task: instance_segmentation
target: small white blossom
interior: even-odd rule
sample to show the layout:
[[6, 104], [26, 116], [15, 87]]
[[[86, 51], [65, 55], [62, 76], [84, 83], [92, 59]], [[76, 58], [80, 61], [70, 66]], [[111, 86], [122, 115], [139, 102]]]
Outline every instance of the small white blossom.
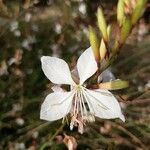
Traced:
[[39, 135], [39, 132], [35, 131], [34, 133], [33, 131], [32, 137], [35, 139], [37, 139]]
[[55, 31], [58, 35], [59, 34], [62, 32], [62, 27], [58, 22], [55, 26]]
[[14, 34], [16, 37], [20, 37], [21, 35], [21, 34], [20, 30], [16, 30], [15, 29]]
[[25, 20], [26, 22], [30, 22], [32, 15], [31, 13], [26, 13], [25, 16]]
[[23, 118], [16, 118], [16, 120], [15, 120], [18, 125], [20, 126], [24, 125], [25, 122]]
[[30, 51], [31, 49], [32, 51], [32, 49], [31, 45], [35, 43], [36, 43], [36, 39], [35, 36], [28, 36], [27, 38], [22, 41], [22, 47], [23, 47]]
[[85, 15], [86, 13], [86, 5], [83, 3], [82, 2], [79, 6], [79, 11], [83, 14]]
[[36, 32], [40, 31], [39, 30], [39, 26], [36, 24], [32, 24], [32, 30]]
[[15, 150], [25, 150], [26, 148], [25, 149], [25, 144], [23, 143], [15, 143]]
[[60, 84], [70, 85], [70, 91], [56, 90], [52, 93], [47, 96], [41, 107], [40, 118], [44, 120], [52, 121], [60, 119], [65, 117], [69, 112], [71, 116], [71, 120], [70, 127], [72, 130], [74, 126], [78, 126], [79, 133], [83, 133], [83, 127], [87, 122], [91, 122], [95, 121], [95, 116], [101, 118], [108, 119], [119, 118], [124, 121], [126, 121], [121, 111], [120, 105], [114, 96], [107, 90], [102, 89], [90, 90], [85, 87], [84, 82], [94, 74], [95, 74], [98, 68], [91, 48], [88, 48], [79, 58], [77, 62], [77, 67], [76, 67], [78, 75], [79, 81], [74, 79], [71, 73], [67, 64], [64, 60], [55, 57], [43, 56], [41, 59], [42, 66], [42, 70], [49, 80], [55, 84], [62, 85]]
[[10, 24], [10, 31], [12, 32], [18, 29], [19, 25], [17, 21], [12, 21]]
[[5, 75], [9, 74], [8, 73], [8, 67], [6, 63], [7, 62], [3, 60], [0, 64], [0, 76]]

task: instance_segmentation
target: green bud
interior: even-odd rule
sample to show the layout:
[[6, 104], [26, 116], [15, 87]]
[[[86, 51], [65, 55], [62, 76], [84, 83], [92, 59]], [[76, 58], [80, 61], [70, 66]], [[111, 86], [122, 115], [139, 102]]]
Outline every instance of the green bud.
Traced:
[[124, 0], [120, 0], [118, 1], [117, 10], [117, 19], [119, 23], [119, 24], [121, 27], [123, 23], [125, 18], [124, 11]]
[[103, 39], [101, 40], [100, 49], [100, 56], [101, 60], [105, 58], [107, 51], [105, 44]]
[[131, 24], [131, 20], [127, 18], [126, 20], [125, 18], [125, 21], [121, 29], [121, 43], [124, 43], [126, 40], [131, 30], [132, 25]]
[[129, 6], [130, 4], [131, 6], [131, 1], [133, 0], [124, 0], [124, 3]]
[[94, 55], [97, 62], [99, 62], [100, 58], [99, 51], [99, 41], [95, 32], [93, 28], [90, 26], [89, 29], [89, 38], [90, 42]]
[[98, 8], [97, 14], [98, 26], [102, 34], [103, 38], [105, 42], [108, 42], [107, 27], [106, 22], [102, 9]]
[[116, 41], [115, 40], [114, 45], [112, 49], [112, 54], [115, 55], [119, 50], [119, 43], [117, 38]]
[[147, 1], [148, 0], [138, 0], [135, 8], [132, 15], [131, 20], [133, 21], [131, 21], [133, 26], [134, 25], [135, 25], [138, 20], [140, 17], [142, 13], [142, 9], [143, 10], [145, 5]]
[[118, 79], [113, 81], [102, 83], [99, 84], [99, 88], [104, 89], [113, 90], [117, 90], [121, 89], [126, 88], [130, 85], [129, 84], [127, 81], [123, 81], [123, 80]]
[[108, 39], [110, 39], [111, 33], [111, 25], [108, 25], [107, 30]]

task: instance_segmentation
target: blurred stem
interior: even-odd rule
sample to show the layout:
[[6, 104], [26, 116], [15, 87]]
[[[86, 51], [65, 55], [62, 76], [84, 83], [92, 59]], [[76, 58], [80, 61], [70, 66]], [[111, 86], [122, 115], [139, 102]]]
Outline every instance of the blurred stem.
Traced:
[[[137, 45], [139, 46], [133, 48], [132, 51], [136, 51], [134, 50], [139, 51], [138, 53], [134, 53], [134, 54], [129, 56], [125, 59], [120, 62], [119, 63], [119, 64], [114, 65], [117, 67], [121, 67], [127, 63], [128, 62], [132, 60], [132, 59], [136, 59], [137, 57], [141, 56], [149, 51], [150, 44], [148, 43], [143, 43], [145, 44], [139, 43], [141, 45]], [[141, 52], [140, 49], [143, 49]]]
[[132, 138], [132, 139], [134, 142], [139, 144], [144, 150], [148, 150], [148, 149], [142, 142], [142, 141], [129, 131], [127, 129], [120, 125], [114, 122], [110, 122], [112, 126], [122, 131]]
[[[139, 46], [143, 45], [142, 46], [143, 47], [144, 45], [144, 51], [141, 51], [141, 52], [129, 57], [126, 59], [120, 64], [118, 66], [123, 64], [124, 63], [125, 63], [134, 58], [141, 55], [149, 50], [149, 43], [145, 43], [143, 44], [141, 42]], [[101, 72], [102, 72], [106, 69], [114, 62], [117, 57], [119, 53], [114, 53], [111, 57], [106, 63], [104, 67], [101, 68]], [[118, 47], [119, 49], [122, 48], [123, 45], [120, 44], [116, 45], [115, 49], [116, 48]], [[135, 49], [140, 49], [138, 47]]]
[[23, 7], [25, 8], [23, 9], [28, 9], [30, 6], [30, 0], [25, 0], [24, 3]]
[[110, 66], [114, 61], [116, 58], [117, 57], [111, 57], [111, 59], [107, 60], [105, 64], [106, 65], [101, 68], [101, 73], [105, 70], [110, 67]]
[[62, 131], [65, 125], [65, 123], [63, 123], [53, 135], [48, 141], [49, 142], [44, 143], [39, 149], [39, 150], [43, 150], [48, 146], [52, 143], [50, 142], [53, 141], [56, 136]]

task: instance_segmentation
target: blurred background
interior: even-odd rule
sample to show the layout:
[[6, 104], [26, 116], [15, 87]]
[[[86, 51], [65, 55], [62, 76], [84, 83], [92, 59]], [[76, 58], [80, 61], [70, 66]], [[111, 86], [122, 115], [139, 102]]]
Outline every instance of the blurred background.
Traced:
[[[108, 23], [112, 23], [113, 35], [115, 35], [118, 27], [116, 23], [116, 10], [117, 0], [29, 0], [0, 0], [0, 150], [35, 150], [39, 149], [56, 150], [66, 150], [67, 148], [63, 141], [64, 133], [74, 137], [78, 144], [76, 149], [80, 150], [143, 150], [150, 149], [150, 72], [150, 24], [150, 3], [147, 3], [146, 9], [138, 23], [135, 27], [123, 48], [118, 58], [112, 66], [112, 71], [116, 77], [130, 82], [130, 88], [115, 92], [116, 95], [121, 103], [127, 121], [123, 123], [119, 120], [103, 120], [99, 119], [93, 124], [88, 124], [85, 129], [85, 133], [81, 135], [77, 133], [77, 129], [70, 131], [68, 126], [65, 126], [63, 131], [60, 132], [55, 138], [51, 139], [53, 135], [61, 125], [61, 121], [57, 121], [52, 123], [39, 120], [40, 106], [47, 94], [51, 92], [51, 84], [41, 70], [40, 57], [45, 55], [61, 57], [69, 63], [71, 67], [74, 66], [78, 57], [85, 49], [89, 47], [88, 32], [88, 26], [91, 25], [96, 28], [96, 11], [99, 6], [103, 7]], [[50, 140], [49, 144], [46, 146], [43, 145]]]

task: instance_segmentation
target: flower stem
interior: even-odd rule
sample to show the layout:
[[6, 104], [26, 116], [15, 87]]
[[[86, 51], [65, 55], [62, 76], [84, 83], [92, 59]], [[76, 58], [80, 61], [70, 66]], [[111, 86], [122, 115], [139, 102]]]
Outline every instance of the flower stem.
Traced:
[[51, 143], [54, 139], [63, 129], [65, 125], [65, 123], [63, 123], [58, 129], [47, 142], [42, 145], [39, 149], [40, 150], [44, 150], [48, 145], [49, 147]]

